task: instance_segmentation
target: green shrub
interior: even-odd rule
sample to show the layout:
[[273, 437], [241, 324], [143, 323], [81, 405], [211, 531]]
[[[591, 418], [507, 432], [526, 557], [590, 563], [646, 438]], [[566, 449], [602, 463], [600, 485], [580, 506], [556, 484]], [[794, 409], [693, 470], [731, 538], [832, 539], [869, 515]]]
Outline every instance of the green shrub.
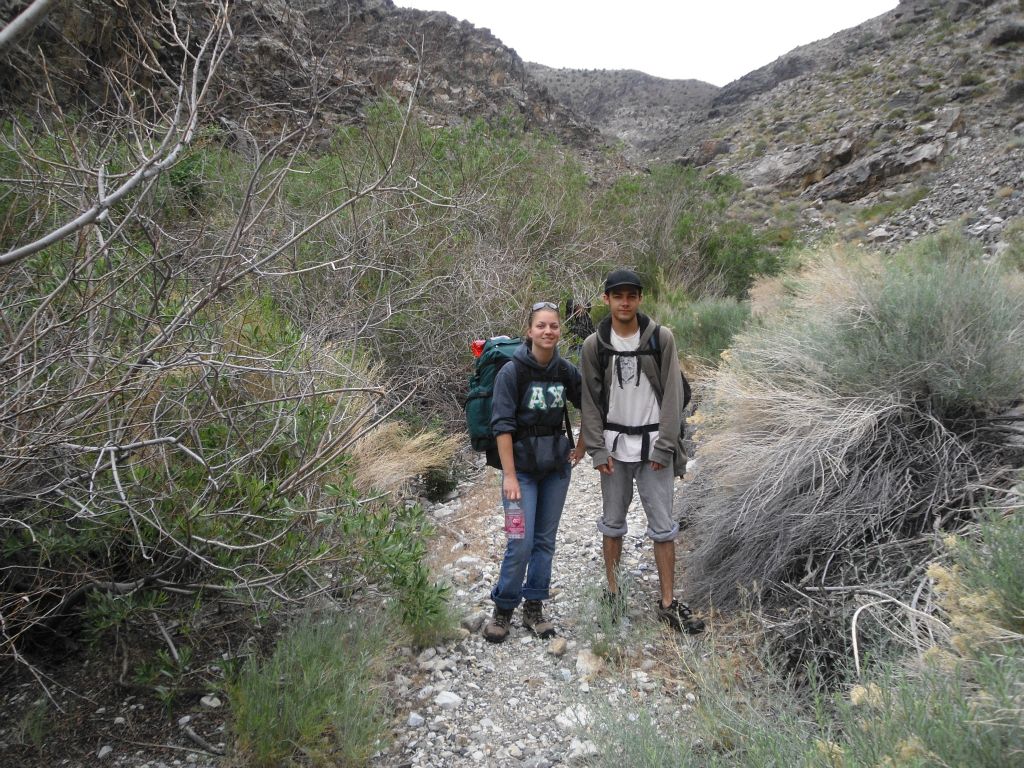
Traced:
[[927, 196], [930, 191], [925, 187], [918, 187], [893, 199], [879, 202], [873, 205], [858, 209], [855, 214], [858, 220], [865, 222], [874, 222], [891, 216], [915, 205]]
[[386, 584], [392, 597], [396, 617], [415, 645], [423, 648], [453, 636], [457, 625], [447, 599], [447, 588], [432, 579], [425, 560], [426, 548], [431, 532], [422, 508], [415, 506], [376, 510], [357, 507], [342, 512], [340, 521], [342, 537], [352, 552], [359, 554], [348, 566], [376, 583]]
[[953, 555], [962, 569], [964, 586], [969, 593], [981, 596], [986, 600], [984, 607], [1003, 628], [1024, 637], [1024, 516], [1018, 507], [1004, 513], [992, 512], [982, 519], [977, 539], [958, 539]]
[[985, 411], [1018, 397], [1024, 377], [1024, 340], [1018, 335], [1024, 316], [1024, 299], [1018, 287], [1007, 286], [1000, 271], [988, 268], [961, 250], [948, 255], [948, 244], [940, 239], [931, 248], [924, 242], [908, 261], [896, 261], [862, 294], [864, 314], [857, 322], [832, 322], [824, 333], [827, 350], [819, 350], [831, 373], [826, 382], [842, 395], [884, 397], [895, 395], [920, 403], [941, 420], [955, 418], [957, 414]]
[[719, 298], [706, 298], [695, 302], [682, 304], [669, 303], [664, 296], [652, 310], [653, 316], [673, 330], [679, 352], [688, 359], [707, 364], [716, 364], [722, 352], [729, 347], [734, 336], [745, 327], [750, 318], [750, 304], [731, 297]]
[[724, 295], [742, 298], [758, 274], [775, 274], [782, 267], [782, 254], [794, 244], [792, 229], [774, 225], [755, 229], [732, 210], [743, 192], [743, 184], [737, 177], [727, 174], [708, 174], [693, 168], [673, 166], [653, 166], [649, 175], [619, 180], [596, 204], [598, 213], [623, 229], [636, 251], [630, 262], [637, 264], [641, 272], [659, 278], [652, 282], [647, 293], [656, 298], [663, 286], [667, 289], [681, 287], [693, 296]]
[[969, 71], [962, 74], [959, 81], [961, 86], [967, 87], [980, 85], [981, 83], [985, 82], [985, 78], [983, 74], [977, 71]]
[[250, 662], [228, 690], [232, 711], [237, 753], [248, 765], [274, 767], [312, 759], [313, 763], [347, 766], [365, 765], [386, 731], [384, 687], [385, 635], [381, 621], [365, 616], [306, 618], [281, 637], [269, 659]]
[[50, 700], [44, 697], [36, 700], [27, 707], [15, 727], [14, 734], [18, 743], [32, 747], [41, 754], [47, 740], [51, 735], [57, 724], [51, 709]]

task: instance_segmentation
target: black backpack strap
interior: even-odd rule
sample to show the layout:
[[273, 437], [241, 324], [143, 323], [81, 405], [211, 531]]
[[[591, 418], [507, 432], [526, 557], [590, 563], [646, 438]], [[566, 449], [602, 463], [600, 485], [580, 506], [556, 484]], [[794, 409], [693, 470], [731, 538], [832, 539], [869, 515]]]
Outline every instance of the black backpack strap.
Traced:
[[[647, 355], [655, 356], [660, 371], [661, 359], [661, 353], [658, 337], [660, 333], [660, 325], [656, 324], [653, 334], [649, 337], [647, 346], [642, 349], [623, 351], [614, 351], [609, 350], [610, 342], [610, 324], [606, 325], [603, 322], [599, 329], [597, 343], [599, 368], [601, 372], [601, 388], [600, 397], [602, 418], [606, 417], [609, 407], [609, 391], [605, 384], [605, 373], [611, 358], [636, 357]], [[624, 386], [621, 369], [617, 359], [613, 375], [617, 377], [620, 387]], [[642, 371], [638, 361], [635, 385], [639, 386]]]
[[513, 357], [511, 361], [515, 367], [516, 383], [516, 393], [517, 391], [516, 404], [517, 412], [523, 398], [529, 385], [529, 372], [525, 364]]
[[[682, 370], [680, 369], [681, 379], [682, 377], [683, 397], [682, 408], [685, 409], [690, 402], [692, 397], [692, 390], [689, 382]], [[654, 333], [651, 338], [651, 344], [657, 355], [658, 366], [660, 371], [662, 359], [661, 357], [660, 336], [661, 326], [657, 325]]]
[[569, 389], [572, 383], [570, 373], [569, 363], [565, 359], [560, 357], [559, 360], [559, 373], [565, 388], [565, 397], [563, 401], [563, 415], [565, 431], [571, 444], [573, 441], [573, 436], [572, 427], [569, 415], [568, 404], [568, 395]]
[[629, 435], [642, 435], [641, 458], [641, 462], [645, 462], [649, 459], [651, 445], [650, 440], [651, 433], [658, 431], [661, 426], [657, 423], [638, 426], [627, 426], [610, 422], [605, 423], [605, 429], [617, 432], [616, 436], [611, 449], [612, 454], [617, 448], [617, 444], [619, 437], [624, 434]]

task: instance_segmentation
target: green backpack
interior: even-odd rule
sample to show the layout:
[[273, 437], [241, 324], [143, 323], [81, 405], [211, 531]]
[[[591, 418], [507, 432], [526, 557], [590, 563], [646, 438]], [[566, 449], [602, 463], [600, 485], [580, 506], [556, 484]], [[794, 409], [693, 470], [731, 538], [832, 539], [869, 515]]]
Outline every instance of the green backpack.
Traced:
[[[486, 453], [486, 464], [501, 469], [495, 437], [490, 428], [494, 384], [498, 371], [507, 363], [513, 360], [513, 356], [524, 342], [522, 338], [511, 338], [504, 335], [488, 339], [483, 345], [481, 354], [477, 357], [474, 371], [469, 381], [469, 388], [464, 407], [469, 436], [474, 450]], [[519, 394], [516, 402], [521, 401], [529, 381], [518, 381]], [[563, 360], [564, 379], [558, 379], [568, 384], [568, 367]], [[564, 413], [568, 435], [572, 434], [568, 421], [567, 408]], [[517, 375], [517, 380], [525, 378]]]

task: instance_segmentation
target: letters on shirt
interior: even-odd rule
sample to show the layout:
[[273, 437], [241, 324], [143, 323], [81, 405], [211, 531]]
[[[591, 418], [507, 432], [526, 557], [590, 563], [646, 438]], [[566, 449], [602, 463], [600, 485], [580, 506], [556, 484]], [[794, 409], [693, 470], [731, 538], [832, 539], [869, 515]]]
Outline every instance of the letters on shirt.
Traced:
[[553, 384], [546, 387], [539, 385], [532, 385], [528, 408], [531, 410], [537, 410], [560, 409], [564, 407], [564, 393], [565, 387], [561, 384]]

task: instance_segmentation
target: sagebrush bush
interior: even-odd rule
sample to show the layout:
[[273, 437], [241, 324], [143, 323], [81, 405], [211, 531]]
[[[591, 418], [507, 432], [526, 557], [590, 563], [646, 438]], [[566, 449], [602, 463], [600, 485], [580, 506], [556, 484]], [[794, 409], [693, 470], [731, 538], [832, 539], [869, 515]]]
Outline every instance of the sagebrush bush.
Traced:
[[1004, 239], [1006, 246], [999, 260], [1011, 270], [1024, 272], [1024, 217], [1018, 217], [1011, 220], [1007, 225], [1004, 231]]
[[[931, 597], [916, 604], [920, 613], [916, 629], [906, 621], [913, 606], [896, 604], [901, 615], [885, 629], [900, 636], [890, 655], [867, 657], [856, 681], [828, 691], [812, 660], [801, 685], [772, 657], [748, 649], [765, 648], [752, 618], [740, 636], [745, 647], [736, 649], [736, 632], [710, 637], [713, 649], [680, 644], [675, 666], [695, 695], [694, 718], [684, 729], [659, 729], [650, 703], [641, 698], [613, 707], [595, 706], [586, 733], [601, 747], [594, 763], [603, 766], [621, 765], [624, 760], [654, 768], [707, 767], [802, 766], [820, 768], [843, 766], [980, 766], [992, 768], [1019, 764], [1024, 750], [1024, 711], [1020, 695], [1024, 681], [1024, 636], [1010, 627], [1019, 624], [1024, 558], [1020, 500], [1017, 496], [1005, 509], [980, 515], [982, 522], [945, 541], [950, 551], [939, 553], [922, 588]], [[879, 594], [870, 594], [860, 604], [866, 608], [879, 601]]]
[[[792, 588], [884, 584], [888, 590], [908, 576], [933, 546], [929, 532], [964, 519], [975, 484], [1005, 485], [1006, 467], [1018, 460], [1004, 449], [1004, 436], [986, 419], [1024, 392], [1024, 289], [961, 253], [944, 262], [936, 257], [949, 243], [937, 240], [892, 263], [826, 264], [806, 275], [791, 306], [779, 318], [740, 334], [711, 387], [711, 414], [691, 491], [697, 547], [688, 568], [695, 592], [719, 606], [736, 605], [742, 591], [787, 603], [799, 598]], [[825, 632], [841, 643], [846, 632], [835, 626]], [[842, 609], [832, 619], [846, 621]]]

